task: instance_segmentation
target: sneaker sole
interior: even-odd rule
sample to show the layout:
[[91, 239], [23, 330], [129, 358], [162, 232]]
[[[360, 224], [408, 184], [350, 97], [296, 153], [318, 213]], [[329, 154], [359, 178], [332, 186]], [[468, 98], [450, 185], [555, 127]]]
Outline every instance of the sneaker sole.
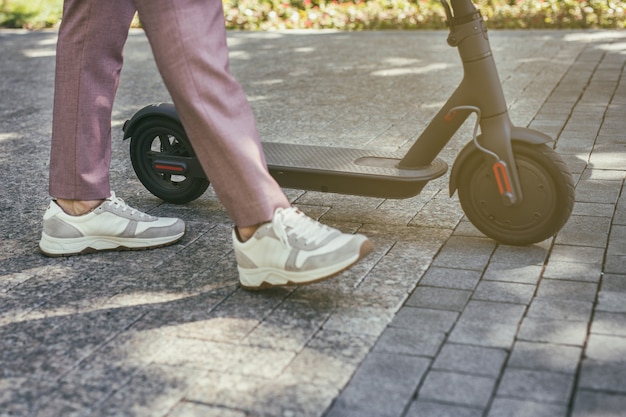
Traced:
[[[311, 284], [326, 280], [335, 276], [350, 268], [373, 251], [373, 244], [368, 239], [361, 245], [358, 257], [351, 261], [346, 265], [340, 266], [338, 270], [334, 267], [328, 267], [329, 272], [322, 275], [321, 277], [313, 279], [307, 279], [304, 273], [302, 280], [292, 278], [295, 273], [290, 273], [283, 270], [265, 269], [260, 273], [266, 275], [266, 276], [259, 285], [255, 286], [247, 285], [240, 281], [241, 288], [250, 291], [257, 291], [261, 290], [287, 286], [298, 286]], [[271, 283], [266, 280], [268, 277], [273, 275], [283, 278], [287, 281], [279, 283]], [[240, 276], [242, 275], [242, 269], [238, 268]], [[246, 275], [248, 272], [244, 270], [243, 274]]]
[[171, 245], [181, 240], [184, 234], [184, 232], [177, 235], [159, 239], [150, 239], [150, 243], [147, 243], [145, 239], [120, 238], [110, 237], [62, 239], [54, 238], [43, 233], [39, 246], [40, 252], [47, 257], [60, 257], [86, 254], [98, 252], [115, 251], [136, 251], [152, 249]]

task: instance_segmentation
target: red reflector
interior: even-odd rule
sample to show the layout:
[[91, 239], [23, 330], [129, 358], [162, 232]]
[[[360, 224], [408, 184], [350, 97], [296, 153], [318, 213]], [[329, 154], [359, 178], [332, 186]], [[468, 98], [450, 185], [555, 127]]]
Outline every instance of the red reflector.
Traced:
[[498, 161], [493, 165], [493, 169], [496, 179], [499, 191], [501, 195], [505, 193], [511, 193], [512, 189], [507, 170], [506, 165], [503, 161]]
[[184, 168], [180, 166], [176, 166], [159, 164], [155, 164], [154, 167], [155, 169], [164, 171], [183, 172], [184, 170]]

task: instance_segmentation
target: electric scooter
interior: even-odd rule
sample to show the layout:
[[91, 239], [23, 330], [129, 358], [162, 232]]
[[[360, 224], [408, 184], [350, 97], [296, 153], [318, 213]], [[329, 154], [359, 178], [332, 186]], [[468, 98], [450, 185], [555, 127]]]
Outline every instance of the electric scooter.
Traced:
[[[485, 235], [503, 244], [526, 245], [542, 241], [556, 234], [566, 222], [572, 212], [574, 203], [574, 185], [572, 176], [562, 159], [548, 144], [552, 140], [548, 135], [532, 129], [514, 126], [510, 118], [482, 16], [471, 0], [440, 0], [445, 11], [449, 28], [448, 45], [458, 48], [464, 71], [464, 77], [457, 88], [404, 156], [376, 152], [369, 150], [280, 143], [262, 143], [270, 173], [282, 187], [314, 191], [398, 199], [416, 196], [428, 182], [445, 174], [449, 166], [437, 156], [470, 115], [476, 115], [473, 139], [458, 154], [450, 172], [449, 190], [451, 197], [457, 190], [462, 209], [472, 224]], [[201, 196], [210, 184], [195, 155], [173, 104], [162, 103], [145, 106], [123, 125], [124, 139], [131, 138], [130, 155], [133, 167], [140, 181], [155, 196], [172, 203], [186, 203]]]

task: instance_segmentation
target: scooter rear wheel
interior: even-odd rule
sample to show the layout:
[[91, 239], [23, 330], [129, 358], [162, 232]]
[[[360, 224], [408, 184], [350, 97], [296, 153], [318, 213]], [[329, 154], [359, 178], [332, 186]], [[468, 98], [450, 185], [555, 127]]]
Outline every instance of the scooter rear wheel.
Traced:
[[209, 181], [204, 178], [189, 177], [160, 172], [155, 169], [153, 162], [159, 156], [172, 156], [195, 157], [192, 147], [184, 130], [180, 124], [166, 118], [155, 117], [143, 120], [134, 128], [130, 146], [130, 154], [132, 165], [138, 178], [145, 187], [155, 196], [170, 203], [183, 204], [194, 200], [202, 195], [209, 186]]
[[505, 206], [501, 198], [492, 168], [485, 160], [484, 154], [477, 150], [468, 157], [461, 168], [458, 189], [460, 203], [467, 217], [478, 230], [501, 243], [513, 245], [527, 245], [542, 241], [555, 235], [566, 222], [572, 212], [574, 203], [574, 186], [572, 177], [564, 162], [554, 150], [544, 144], [537, 145], [518, 141], [514, 141], [512, 145], [523, 194], [523, 201], [510, 207]]

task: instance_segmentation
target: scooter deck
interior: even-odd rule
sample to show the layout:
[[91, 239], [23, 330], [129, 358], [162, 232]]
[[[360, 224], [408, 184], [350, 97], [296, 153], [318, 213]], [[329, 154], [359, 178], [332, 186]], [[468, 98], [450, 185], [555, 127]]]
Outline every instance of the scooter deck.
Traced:
[[448, 167], [445, 162], [437, 158], [428, 166], [411, 169], [401, 169], [397, 167], [401, 159], [396, 153], [376, 153], [371, 150], [264, 142], [263, 146], [270, 173], [282, 187], [287, 188], [384, 198], [407, 198], [417, 195], [428, 182], [445, 174]]

